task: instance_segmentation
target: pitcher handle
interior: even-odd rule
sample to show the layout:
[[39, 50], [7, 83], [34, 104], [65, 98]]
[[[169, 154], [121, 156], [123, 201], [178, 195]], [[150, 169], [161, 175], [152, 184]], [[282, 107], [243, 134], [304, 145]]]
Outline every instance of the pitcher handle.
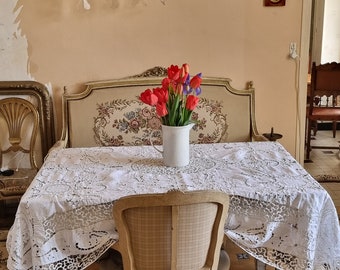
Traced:
[[149, 140], [152, 147], [153, 145], [153, 148], [163, 155], [163, 151], [156, 147], [156, 145], [154, 145], [152, 140], [152, 136], [155, 131], [159, 131], [157, 130], [152, 130], [149, 135]]

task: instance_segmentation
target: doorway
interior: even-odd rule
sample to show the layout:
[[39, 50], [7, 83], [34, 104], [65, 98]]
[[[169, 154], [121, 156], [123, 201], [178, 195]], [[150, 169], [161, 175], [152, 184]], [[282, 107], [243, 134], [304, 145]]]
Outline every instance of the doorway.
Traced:
[[316, 62], [317, 65], [326, 63], [331, 62], [340, 62], [340, 0], [312, 0], [312, 10], [311, 27], [310, 50], [311, 62]]
[[[311, 66], [314, 61], [317, 65], [332, 62], [340, 62], [340, 0], [311, 0], [311, 7], [310, 30], [309, 58], [308, 69], [309, 78], [310, 78]], [[337, 155], [340, 142], [338, 133], [336, 138], [332, 138], [332, 122], [324, 122], [318, 124], [318, 130], [325, 131], [320, 136], [316, 135], [314, 142], [314, 148], [322, 148], [319, 151], [319, 157], [325, 154], [330, 156], [321, 158], [320, 160], [329, 160], [333, 157], [338, 162]]]

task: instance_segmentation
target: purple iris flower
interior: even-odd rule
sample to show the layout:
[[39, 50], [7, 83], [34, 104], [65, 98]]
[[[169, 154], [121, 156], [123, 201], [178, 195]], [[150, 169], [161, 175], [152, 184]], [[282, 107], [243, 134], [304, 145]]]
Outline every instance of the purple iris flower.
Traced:
[[190, 87], [190, 75], [189, 73], [183, 85], [183, 94], [186, 95], [190, 94], [192, 91], [192, 89]]
[[196, 93], [196, 95], [200, 95], [202, 91], [201, 87], [199, 87], [195, 89]]

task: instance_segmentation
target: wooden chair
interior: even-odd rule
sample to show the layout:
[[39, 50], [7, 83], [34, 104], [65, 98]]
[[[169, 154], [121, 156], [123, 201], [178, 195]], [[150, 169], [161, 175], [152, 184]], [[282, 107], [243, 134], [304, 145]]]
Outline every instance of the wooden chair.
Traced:
[[38, 82], [34, 81], [0, 81], [0, 99], [10, 97], [14, 97], [23, 98], [29, 100], [37, 109], [39, 113], [39, 128], [38, 137], [36, 145], [37, 149], [36, 154], [36, 158], [38, 167], [40, 167], [42, 163], [44, 158], [47, 154], [49, 150], [55, 142], [54, 118], [53, 109], [53, 103], [49, 91], [46, 86]]
[[306, 159], [310, 160], [311, 142], [311, 132], [317, 121], [329, 121], [333, 122], [333, 138], [336, 134], [336, 122], [340, 120], [340, 106], [337, 101], [337, 99], [340, 95], [340, 63], [333, 62], [316, 66], [315, 61], [312, 65], [311, 86], [310, 90], [309, 103], [307, 109], [307, 124], [306, 147]]
[[119, 236], [119, 244], [114, 246], [122, 254], [124, 270], [131, 270], [135, 269], [144, 270], [188, 270], [211, 269], [229, 269], [230, 264], [229, 257], [220, 260], [220, 254], [227, 254], [224, 252], [220, 253], [224, 234], [224, 226], [229, 206], [229, 196], [224, 193], [212, 191], [194, 191], [185, 193], [178, 191], [169, 191], [168, 193], [158, 194], [135, 195], [122, 198], [115, 202], [113, 208], [113, 214]]
[[0, 165], [1, 169], [0, 184], [0, 201], [18, 200], [23, 195], [31, 181], [32, 181], [38, 170], [34, 149], [37, 137], [39, 124], [39, 114], [37, 108], [30, 102], [21, 98], [13, 97], [0, 100], [0, 119], [2, 135], [6, 135], [2, 139], [7, 137], [7, 141], [1, 141], [0, 148]]
[[[17, 129], [23, 128], [16, 139], [11, 139], [13, 143], [20, 138], [21, 141], [17, 143], [27, 149], [32, 149], [30, 142], [31, 132], [33, 128], [35, 116], [38, 112], [39, 119], [36, 138], [34, 145], [34, 150], [28, 150], [33, 154], [25, 153], [20, 151], [1, 154], [0, 169], [4, 170], [7, 166], [15, 172], [10, 176], [6, 176], [6, 172], [0, 174], [0, 208], [0, 216], [5, 216], [0, 221], [10, 226], [15, 213], [18, 200], [25, 191], [29, 183], [35, 176], [50, 148], [54, 143], [54, 123], [52, 99], [46, 86], [36, 81], [0, 81], [0, 100], [11, 98], [18, 98], [18, 105], [11, 105], [14, 111], [6, 115], [7, 119], [11, 113], [12, 120], [7, 121], [18, 124]], [[0, 150], [10, 146], [9, 137], [8, 125], [2, 113], [0, 113]], [[27, 111], [31, 110], [32, 114], [29, 113], [22, 121], [23, 126], [15, 120], [19, 114], [19, 110], [14, 109], [15, 106], [19, 107], [23, 98], [25, 104], [30, 103], [31, 105], [26, 106]], [[16, 111], [17, 115], [13, 115]]]

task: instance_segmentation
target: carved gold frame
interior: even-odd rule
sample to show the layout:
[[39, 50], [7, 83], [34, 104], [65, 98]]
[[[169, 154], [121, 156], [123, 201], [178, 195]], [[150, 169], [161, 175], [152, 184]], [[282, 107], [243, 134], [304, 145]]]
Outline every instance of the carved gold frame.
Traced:
[[53, 109], [53, 104], [48, 90], [45, 85], [35, 81], [0, 81], [0, 96], [19, 97], [27, 96], [31, 96], [36, 99], [38, 104], [39, 118], [39, 126], [41, 139], [42, 153], [43, 159], [47, 154], [49, 150], [53, 145], [55, 141]]

